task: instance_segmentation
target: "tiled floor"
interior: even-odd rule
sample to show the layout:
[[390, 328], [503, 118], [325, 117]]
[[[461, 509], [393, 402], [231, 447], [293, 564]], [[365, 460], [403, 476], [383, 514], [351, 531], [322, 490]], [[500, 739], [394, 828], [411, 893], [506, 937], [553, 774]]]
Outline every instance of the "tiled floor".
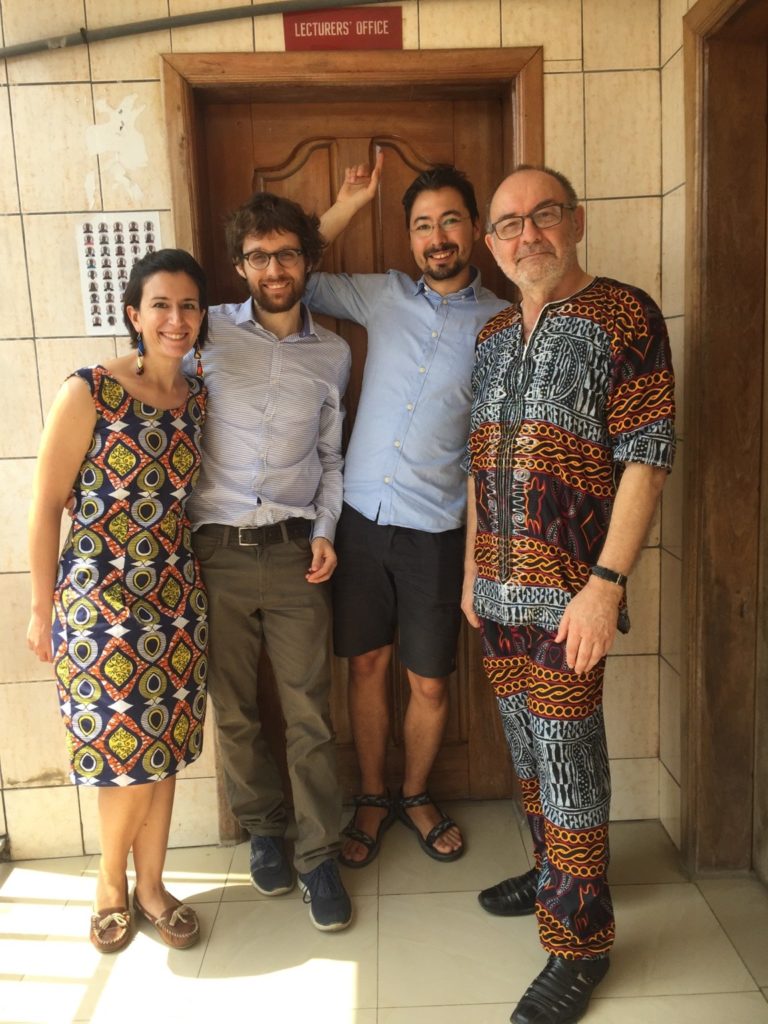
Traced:
[[[455, 864], [435, 864], [420, 851], [411, 833], [396, 825], [387, 835], [380, 860], [366, 870], [344, 873], [356, 907], [353, 926], [343, 933], [323, 934], [313, 928], [298, 892], [280, 898], [264, 899], [248, 883], [246, 846], [176, 850], [169, 853], [166, 878], [172, 892], [195, 904], [202, 921], [204, 940], [190, 951], [170, 951], [142, 926], [128, 949], [113, 957], [99, 956], [86, 940], [96, 859], [87, 857], [0, 865], [0, 1022], [17, 1022], [226, 1022], [238, 1020], [289, 1024], [504, 1024], [515, 1001], [544, 962], [532, 918], [502, 919], [485, 915], [476, 903], [476, 890], [529, 867], [527, 847], [510, 803], [466, 803], [451, 806], [468, 838], [468, 854]], [[658, 823], [646, 822], [613, 824], [611, 876], [618, 921], [618, 936], [610, 974], [597, 992], [586, 1019], [593, 1024], [768, 1024], [768, 892], [752, 879], [688, 883], [678, 865], [675, 849]]]

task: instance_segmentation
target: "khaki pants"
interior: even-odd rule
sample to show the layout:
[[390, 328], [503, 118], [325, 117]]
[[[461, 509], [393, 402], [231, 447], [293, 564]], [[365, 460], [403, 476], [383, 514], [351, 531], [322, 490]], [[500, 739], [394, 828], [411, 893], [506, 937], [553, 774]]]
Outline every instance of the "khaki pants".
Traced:
[[279, 773], [264, 738], [257, 703], [257, 667], [263, 642], [270, 657], [286, 727], [287, 764], [292, 787], [297, 833], [294, 862], [298, 871], [307, 872], [338, 850], [341, 801], [329, 711], [330, 670], [329, 647], [330, 610], [328, 584], [309, 585], [304, 577], [311, 560], [309, 540], [301, 538], [263, 547], [244, 547], [222, 544], [219, 538], [194, 533], [194, 546], [208, 591], [210, 623], [209, 694], [215, 708], [223, 766], [231, 808], [243, 827], [253, 835], [283, 836], [287, 825], [287, 812]]

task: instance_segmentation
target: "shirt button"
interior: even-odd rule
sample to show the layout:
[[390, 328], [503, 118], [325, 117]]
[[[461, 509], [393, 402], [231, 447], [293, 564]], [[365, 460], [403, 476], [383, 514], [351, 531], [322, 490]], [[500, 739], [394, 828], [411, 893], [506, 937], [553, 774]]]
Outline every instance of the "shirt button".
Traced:
[[400, 448], [401, 447], [401, 443], [400, 440], [395, 440], [394, 445], [396, 448]]
[[445, 305], [447, 304], [447, 300], [445, 299], [443, 299], [441, 303], [441, 305]]
[[422, 374], [426, 372], [426, 368], [424, 366], [420, 366], [419, 369], [419, 373]]
[[406, 407], [409, 412], [413, 410], [414, 406], [413, 403], [411, 403], [409, 402]]
[[431, 334], [432, 339], [437, 337], [437, 333], [438, 332], [434, 331]]
[[388, 476], [386, 476], [383, 478], [385, 483], [388, 484], [391, 482], [391, 478]]

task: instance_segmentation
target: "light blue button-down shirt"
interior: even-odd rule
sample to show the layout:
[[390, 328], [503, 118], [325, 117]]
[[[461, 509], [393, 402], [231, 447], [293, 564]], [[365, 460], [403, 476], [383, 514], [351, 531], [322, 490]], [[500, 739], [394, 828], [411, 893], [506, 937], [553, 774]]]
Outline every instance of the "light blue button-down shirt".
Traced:
[[[296, 516], [313, 520], [312, 535], [333, 541], [342, 498], [342, 397], [348, 381], [351, 356], [345, 341], [316, 323], [304, 308], [301, 331], [278, 340], [255, 319], [251, 298], [242, 303], [210, 307], [208, 341], [201, 354], [208, 395], [207, 416], [202, 439], [202, 463], [199, 481], [187, 507], [194, 529], [207, 522], [238, 526], [260, 526]], [[185, 370], [194, 374], [194, 358], [186, 357]]]
[[384, 274], [354, 275], [312, 274], [303, 299], [314, 311], [357, 322], [368, 330], [368, 351], [356, 420], [346, 456], [344, 476], [344, 500], [372, 521], [430, 532], [441, 532], [463, 526], [466, 509], [466, 478], [460, 467], [468, 433], [475, 337], [487, 320], [508, 305], [481, 285], [479, 272], [468, 287], [446, 297], [432, 290], [422, 279], [416, 282], [398, 270]]

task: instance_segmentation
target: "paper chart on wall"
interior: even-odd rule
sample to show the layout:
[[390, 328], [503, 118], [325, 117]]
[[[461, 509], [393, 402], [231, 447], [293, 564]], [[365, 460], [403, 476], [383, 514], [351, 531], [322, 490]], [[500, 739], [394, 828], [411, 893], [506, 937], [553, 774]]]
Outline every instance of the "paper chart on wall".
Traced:
[[83, 218], [76, 223], [76, 242], [80, 273], [86, 335], [127, 335], [122, 315], [122, 299], [131, 269], [136, 260], [161, 247], [159, 212], [132, 211], [100, 213]]

